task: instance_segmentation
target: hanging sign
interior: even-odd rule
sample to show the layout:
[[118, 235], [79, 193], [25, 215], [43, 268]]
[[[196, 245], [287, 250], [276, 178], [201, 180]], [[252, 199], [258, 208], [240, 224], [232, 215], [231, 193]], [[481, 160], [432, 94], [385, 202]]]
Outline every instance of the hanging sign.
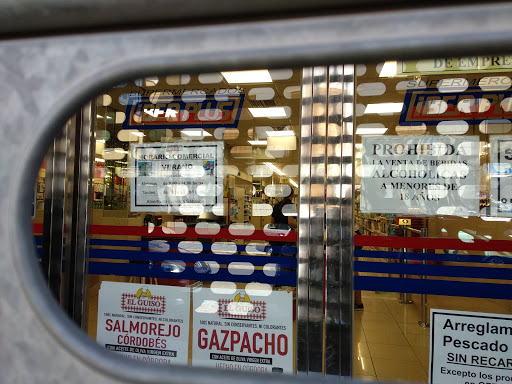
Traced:
[[[483, 90], [479, 87], [467, 87], [467, 79], [443, 79], [437, 82], [437, 88], [415, 89], [407, 89], [399, 122], [400, 126], [422, 125], [436, 125], [441, 122], [449, 122], [444, 124], [451, 124], [456, 127], [462, 120], [467, 124], [480, 124], [485, 121], [495, 123], [512, 118], [512, 113], [507, 103], [502, 100], [509, 100], [512, 96], [512, 90], [494, 91]], [[439, 92], [440, 87], [451, 87], [452, 91]], [[510, 87], [510, 78], [507, 77], [509, 83], [506, 88]]]
[[131, 168], [134, 173], [130, 190], [131, 202], [131, 211], [144, 212], [177, 212], [183, 215], [198, 215], [204, 212], [223, 212], [223, 158], [224, 142], [199, 142], [195, 143], [173, 143], [131, 144]]
[[101, 285], [98, 302], [97, 336], [96, 341], [109, 350], [119, 353], [129, 358], [150, 363], [179, 364], [187, 365], [188, 359], [188, 351], [190, 304], [190, 289], [183, 287], [176, 287], [110, 282], [103, 281]]
[[452, 311], [435, 309], [431, 309], [429, 384], [493, 384], [510, 383], [512, 379], [512, 316], [483, 313]]
[[215, 94], [207, 94], [200, 90], [189, 90], [176, 95], [177, 92], [162, 92], [158, 95], [153, 97], [143, 97], [139, 94], [134, 94], [127, 102], [125, 117], [123, 124], [123, 129], [171, 129], [194, 128], [237, 128], [245, 95], [241, 93], [239, 89], [225, 89], [223, 93], [217, 93], [224, 90], [217, 90]]
[[237, 290], [231, 294], [217, 294], [208, 289], [203, 289], [194, 292], [193, 298], [194, 306], [194, 315], [193, 348], [192, 363], [197, 366], [214, 367], [220, 369], [255, 372], [293, 373], [293, 294], [285, 291], [274, 291], [268, 296], [262, 296], [250, 295], [242, 290]]
[[512, 136], [490, 136], [491, 162], [489, 166], [489, 171], [491, 182], [491, 189], [490, 200], [491, 216], [497, 216], [512, 217]]
[[367, 212], [437, 215], [475, 216], [479, 214], [479, 142], [477, 136], [379, 136], [379, 137], [363, 137], [363, 145], [361, 179], [361, 212]]

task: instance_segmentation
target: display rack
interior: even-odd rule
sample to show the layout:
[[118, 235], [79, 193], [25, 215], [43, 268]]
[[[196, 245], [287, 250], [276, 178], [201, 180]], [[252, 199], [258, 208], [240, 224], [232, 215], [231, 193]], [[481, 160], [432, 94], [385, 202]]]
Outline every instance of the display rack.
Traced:
[[238, 176], [232, 175], [228, 175], [228, 190], [229, 212], [229, 223], [248, 223], [251, 221], [252, 211], [252, 176], [246, 174], [241, 171]]

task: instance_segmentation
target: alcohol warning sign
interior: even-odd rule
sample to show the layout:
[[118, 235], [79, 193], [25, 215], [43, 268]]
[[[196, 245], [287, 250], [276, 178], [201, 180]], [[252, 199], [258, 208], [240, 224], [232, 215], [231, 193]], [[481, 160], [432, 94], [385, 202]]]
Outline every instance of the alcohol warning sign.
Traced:
[[499, 384], [512, 382], [512, 316], [483, 313], [466, 312], [431, 309], [430, 359], [429, 378], [429, 384]]
[[274, 291], [268, 296], [251, 296], [243, 290], [238, 290], [230, 295], [213, 293], [210, 289], [201, 289], [193, 294], [194, 309], [193, 346], [192, 363], [196, 366], [214, 367], [220, 369], [244, 371], [248, 372], [293, 373], [293, 294], [283, 291]]
[[212, 207], [216, 206], [221, 212], [223, 203], [223, 142], [180, 143], [132, 144], [131, 149], [131, 168], [134, 173], [130, 190], [131, 204], [131, 211], [140, 212], [178, 212], [183, 215], [198, 215], [204, 212], [212, 212]]
[[383, 137], [363, 137], [363, 147], [361, 177], [361, 212], [368, 212], [435, 215], [475, 216], [479, 215], [479, 146], [478, 137], [474, 136], [455, 137], [451, 136], [405, 136]]
[[102, 282], [99, 294], [97, 330], [97, 342], [109, 350], [137, 360], [154, 363], [175, 364], [188, 364], [188, 348], [190, 305], [190, 294], [188, 288], [111, 282]]

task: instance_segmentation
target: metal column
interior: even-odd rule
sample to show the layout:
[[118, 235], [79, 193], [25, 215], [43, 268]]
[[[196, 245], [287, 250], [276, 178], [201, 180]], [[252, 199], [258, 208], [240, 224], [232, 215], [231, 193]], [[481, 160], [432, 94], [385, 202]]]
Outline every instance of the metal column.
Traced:
[[86, 324], [84, 317], [86, 310], [88, 259], [88, 235], [90, 220], [90, 207], [92, 203], [92, 194], [91, 177], [94, 173], [94, 161], [93, 163], [95, 146], [93, 139], [92, 114], [94, 110], [91, 102], [84, 106], [76, 117], [76, 123], [74, 134], [75, 140], [73, 149], [74, 153], [72, 195], [71, 205], [68, 214], [70, 218], [69, 251], [67, 267], [68, 285], [67, 310], [72, 319], [84, 329]]
[[354, 90], [354, 66], [340, 66], [329, 67], [327, 117], [328, 115], [326, 152], [327, 158], [326, 209], [326, 271], [325, 294], [326, 299], [325, 328], [325, 369], [327, 375], [352, 376], [352, 326], [353, 304], [353, 246], [353, 195], [352, 178], [353, 156], [353, 112]]
[[354, 83], [353, 66], [305, 68], [303, 76], [300, 181], [298, 301], [297, 329], [298, 341], [297, 369], [299, 374], [350, 376], [352, 368], [352, 311], [353, 301], [352, 236], [352, 215], [353, 93]]
[[62, 131], [60, 135], [54, 139], [53, 143], [46, 156], [46, 165], [43, 220], [42, 257], [42, 270], [51, 291], [56, 299], [61, 303], [62, 265], [63, 261], [64, 239], [64, 221], [65, 197], [67, 130], [68, 125]]

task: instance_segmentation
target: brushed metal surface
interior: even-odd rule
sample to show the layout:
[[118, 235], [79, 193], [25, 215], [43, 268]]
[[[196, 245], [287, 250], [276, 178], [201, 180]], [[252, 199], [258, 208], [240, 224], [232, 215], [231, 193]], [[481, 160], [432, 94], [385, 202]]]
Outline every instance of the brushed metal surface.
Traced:
[[[97, 33], [41, 38], [14, 39], [0, 42], [0, 94], [4, 103], [0, 113], [1, 130], [0, 173], [0, 209], [3, 214], [0, 220], [0, 240], [2, 244], [0, 271], [0, 369], [3, 381], [24, 383], [65, 382], [71, 377], [74, 383], [109, 382], [251, 383], [261, 380], [249, 375], [179, 367], [155, 367], [138, 364], [110, 354], [85, 337], [49, 296], [36, 262], [31, 236], [30, 208], [38, 167], [51, 142], [70, 116], [93, 96], [123, 80], [147, 74], [184, 73], [225, 69], [357, 63], [391, 58], [397, 59], [484, 54], [505, 51], [512, 41], [511, 3], [408, 9], [392, 12], [375, 10], [353, 14], [354, 8], [346, 8], [343, 14], [323, 17], [293, 18], [277, 21], [263, 21], [213, 25], [112, 33]], [[306, 382], [308, 378], [276, 376], [266, 376], [266, 382]], [[467, 20], [478, 20], [477, 28]], [[316, 194], [311, 194], [311, 200], [317, 204]], [[313, 173], [310, 180], [317, 180], [317, 175]]]

